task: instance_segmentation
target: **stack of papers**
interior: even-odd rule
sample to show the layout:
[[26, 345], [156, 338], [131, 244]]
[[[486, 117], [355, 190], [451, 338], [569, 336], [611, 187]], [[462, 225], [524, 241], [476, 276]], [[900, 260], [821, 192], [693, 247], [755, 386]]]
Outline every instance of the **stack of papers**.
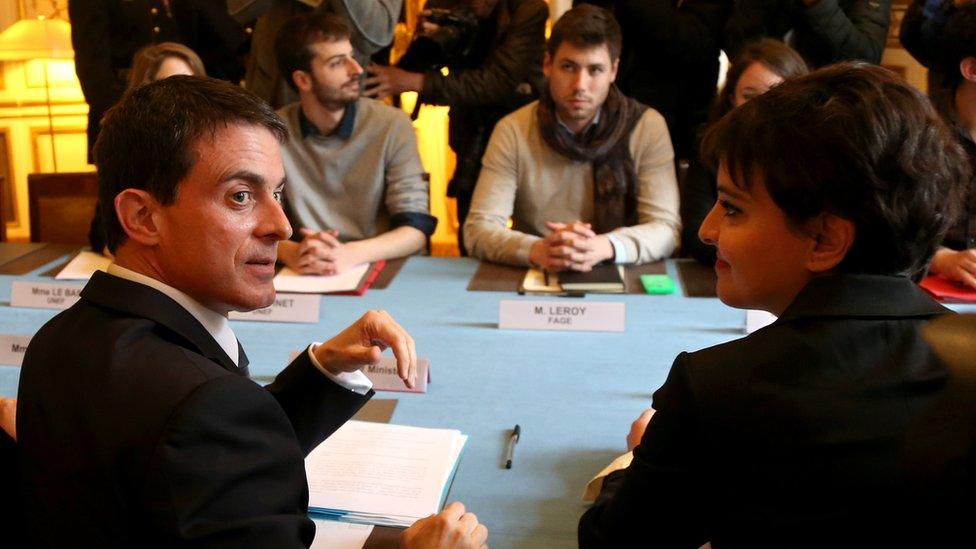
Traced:
[[310, 493], [309, 512], [328, 519], [357, 523], [405, 527], [420, 519], [440, 511], [456, 471], [467, 436], [456, 430], [423, 428], [355, 421], [349, 421], [306, 457], [305, 464]]
[[326, 276], [314, 275], [301, 275], [288, 267], [283, 268], [274, 279], [274, 285], [277, 292], [309, 293], [324, 293], [351, 292], [358, 289], [362, 280], [369, 270], [371, 264], [363, 263], [337, 275]]
[[539, 269], [533, 268], [528, 269], [519, 287], [519, 292], [540, 293], [563, 293], [570, 292], [593, 293], [623, 293], [626, 289], [624, 278], [625, 271], [623, 265], [601, 265], [586, 273], [578, 272], [547, 273]]
[[111, 263], [112, 259], [91, 251], [79, 251], [79, 253], [54, 277], [59, 280], [87, 280], [97, 271], [107, 271], [108, 267]]

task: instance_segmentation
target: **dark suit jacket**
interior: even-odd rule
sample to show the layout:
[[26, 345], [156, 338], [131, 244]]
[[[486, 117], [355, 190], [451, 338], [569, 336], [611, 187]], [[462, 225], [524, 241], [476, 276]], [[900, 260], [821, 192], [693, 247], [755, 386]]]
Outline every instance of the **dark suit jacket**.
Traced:
[[238, 51], [244, 44], [243, 30], [227, 15], [226, 0], [171, 0], [168, 13], [163, 0], [71, 0], [68, 5], [77, 75], [89, 109], [88, 124], [88, 148], [92, 149], [100, 129], [100, 121], [104, 113], [122, 97], [134, 54], [143, 46], [168, 41], [181, 43], [193, 49], [204, 62], [208, 75], [237, 82], [243, 74], [243, 66]]
[[949, 500], [938, 490], [945, 486], [971, 486], [969, 471], [943, 468], [935, 474], [913, 470], [907, 463], [929, 463], [905, 452], [917, 433], [952, 428], [952, 417], [921, 427], [918, 422], [944, 389], [947, 371], [930, 352], [919, 331], [928, 318], [948, 312], [904, 277], [848, 275], [813, 279], [775, 323], [744, 338], [693, 353], [679, 354], [664, 385], [654, 395], [654, 415], [628, 469], [607, 481], [600, 499], [580, 520], [580, 547], [624, 547], [639, 541], [642, 547], [698, 547], [708, 540], [716, 547], [796, 547], [880, 546], [886, 541], [905, 542], [912, 533], [933, 541], [954, 522], [935, 519]]
[[799, 0], [737, 0], [731, 16], [726, 25], [726, 51], [732, 60], [743, 45], [764, 37], [782, 39], [790, 30], [794, 34], [789, 42], [813, 69], [841, 61], [858, 59], [876, 64], [880, 63], [889, 29], [891, 13], [891, 0], [821, 0], [809, 8]]
[[83, 290], [81, 301], [46, 324], [34, 337], [25, 355], [19, 389], [18, 440], [32, 536], [41, 546], [297, 547], [310, 545], [315, 528], [306, 515], [308, 496], [303, 457], [344, 422], [372, 395], [360, 396], [333, 383], [314, 367], [304, 352], [265, 389], [247, 379], [247, 361], [241, 352], [240, 367], [235, 366], [205, 329], [184, 308], [153, 288], [98, 272]]

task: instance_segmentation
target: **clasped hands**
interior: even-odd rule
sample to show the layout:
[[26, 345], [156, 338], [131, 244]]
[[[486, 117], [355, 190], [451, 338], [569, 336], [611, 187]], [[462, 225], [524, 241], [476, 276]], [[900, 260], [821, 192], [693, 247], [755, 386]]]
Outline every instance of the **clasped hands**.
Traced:
[[353, 243], [343, 243], [338, 238], [338, 231], [333, 230], [317, 231], [303, 228], [299, 230], [303, 236], [301, 243], [287, 242], [279, 242], [279, 254], [281, 259], [286, 265], [300, 274], [315, 275], [333, 275], [341, 273], [360, 262], [355, 258], [354, 247]]
[[529, 257], [530, 262], [548, 272], [571, 271], [588, 272], [597, 264], [614, 257], [614, 249], [607, 235], [597, 235], [592, 229], [591, 224], [580, 221], [569, 223], [562, 223], [547, 221], [546, 226], [553, 232], [532, 244]]

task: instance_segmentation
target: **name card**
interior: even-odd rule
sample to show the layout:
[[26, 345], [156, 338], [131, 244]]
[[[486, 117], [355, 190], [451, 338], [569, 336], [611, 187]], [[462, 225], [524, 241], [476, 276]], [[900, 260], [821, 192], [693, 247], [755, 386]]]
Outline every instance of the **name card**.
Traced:
[[80, 293], [83, 288], [83, 285], [58, 283], [44, 283], [29, 281], [13, 281], [11, 288], [11, 306], [18, 307], [53, 309], [66, 309], [72, 305], [80, 299]]
[[750, 334], [776, 321], [777, 317], [769, 312], [758, 310], [746, 310], [746, 323], [745, 330], [746, 334]]
[[396, 358], [392, 356], [383, 356], [379, 364], [375, 365], [368, 365], [362, 368], [363, 373], [372, 381], [374, 391], [384, 391], [418, 393], [426, 393], [429, 380], [429, 359], [417, 357], [417, 380], [414, 388], [408, 388], [397, 374]]
[[239, 312], [233, 311], [229, 313], [229, 319], [247, 321], [284, 322], [303, 323], [318, 323], [321, 299], [319, 295], [307, 294], [289, 294], [279, 293], [276, 297], [274, 303], [268, 307], [248, 312]]
[[577, 304], [568, 304], [564, 301], [537, 301], [501, 300], [499, 306], [499, 329], [508, 329], [578, 331], [598, 331], [621, 332], [625, 331], [625, 302], [603, 302], [589, 301]]
[[[382, 356], [379, 364], [365, 366], [360, 370], [372, 381], [374, 391], [384, 391], [418, 393], [426, 393], [427, 385], [431, 382], [429, 360], [425, 358], [418, 357], [417, 370], [417, 381], [413, 390], [407, 387], [397, 374], [396, 358], [392, 356]], [[292, 351], [289, 355], [289, 362], [294, 361], [303, 351]]]
[[32, 336], [5, 334], [0, 334], [0, 364], [15, 366], [21, 366], [27, 348]]

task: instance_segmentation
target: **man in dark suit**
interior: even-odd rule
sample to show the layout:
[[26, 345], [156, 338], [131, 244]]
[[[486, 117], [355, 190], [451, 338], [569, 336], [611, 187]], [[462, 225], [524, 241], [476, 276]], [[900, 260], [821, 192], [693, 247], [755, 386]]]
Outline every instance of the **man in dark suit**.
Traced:
[[[408, 386], [415, 382], [416, 354], [412, 338], [385, 312], [372, 311], [326, 343], [311, 345], [265, 389], [247, 379], [247, 359], [227, 321], [226, 313], [265, 307], [273, 303], [276, 245], [292, 233], [280, 205], [284, 176], [278, 144], [286, 135], [283, 123], [262, 100], [237, 87], [214, 79], [175, 76], [137, 89], [109, 113], [96, 147], [106, 241], [116, 260], [107, 272], [94, 275], [78, 303], [46, 324], [34, 337], [25, 356], [19, 392], [17, 423], [24, 485], [30, 487], [25, 504], [32, 536], [40, 546], [299, 547], [311, 544], [315, 528], [306, 515], [308, 493], [302, 458], [371, 398], [371, 383], [358, 369], [379, 360], [383, 348], [392, 347], [400, 376]], [[488, 532], [456, 503], [437, 516], [420, 521], [403, 534], [406, 546], [422, 547], [454, 537], [462, 547], [481, 547]]]
[[728, 114], [705, 135], [705, 157], [718, 166], [718, 201], [703, 223], [698, 235], [717, 249], [717, 294], [728, 306], [767, 310], [780, 317], [774, 324], [737, 341], [678, 356], [664, 385], [654, 395], [654, 410], [635, 425], [633, 459], [628, 469], [608, 475], [596, 504], [580, 519], [580, 547], [624, 547], [639, 539], [641, 547], [757, 547], [942, 546], [942, 538], [956, 538], [972, 516], [972, 443], [935, 459], [911, 439], [971, 426], [948, 415], [930, 413], [946, 386], [948, 373], [923, 341], [920, 329], [933, 316], [950, 312], [917, 288], [910, 278], [924, 270], [953, 219], [969, 171], [963, 153], [924, 96], [887, 70], [862, 64], [841, 64], [786, 82]]

